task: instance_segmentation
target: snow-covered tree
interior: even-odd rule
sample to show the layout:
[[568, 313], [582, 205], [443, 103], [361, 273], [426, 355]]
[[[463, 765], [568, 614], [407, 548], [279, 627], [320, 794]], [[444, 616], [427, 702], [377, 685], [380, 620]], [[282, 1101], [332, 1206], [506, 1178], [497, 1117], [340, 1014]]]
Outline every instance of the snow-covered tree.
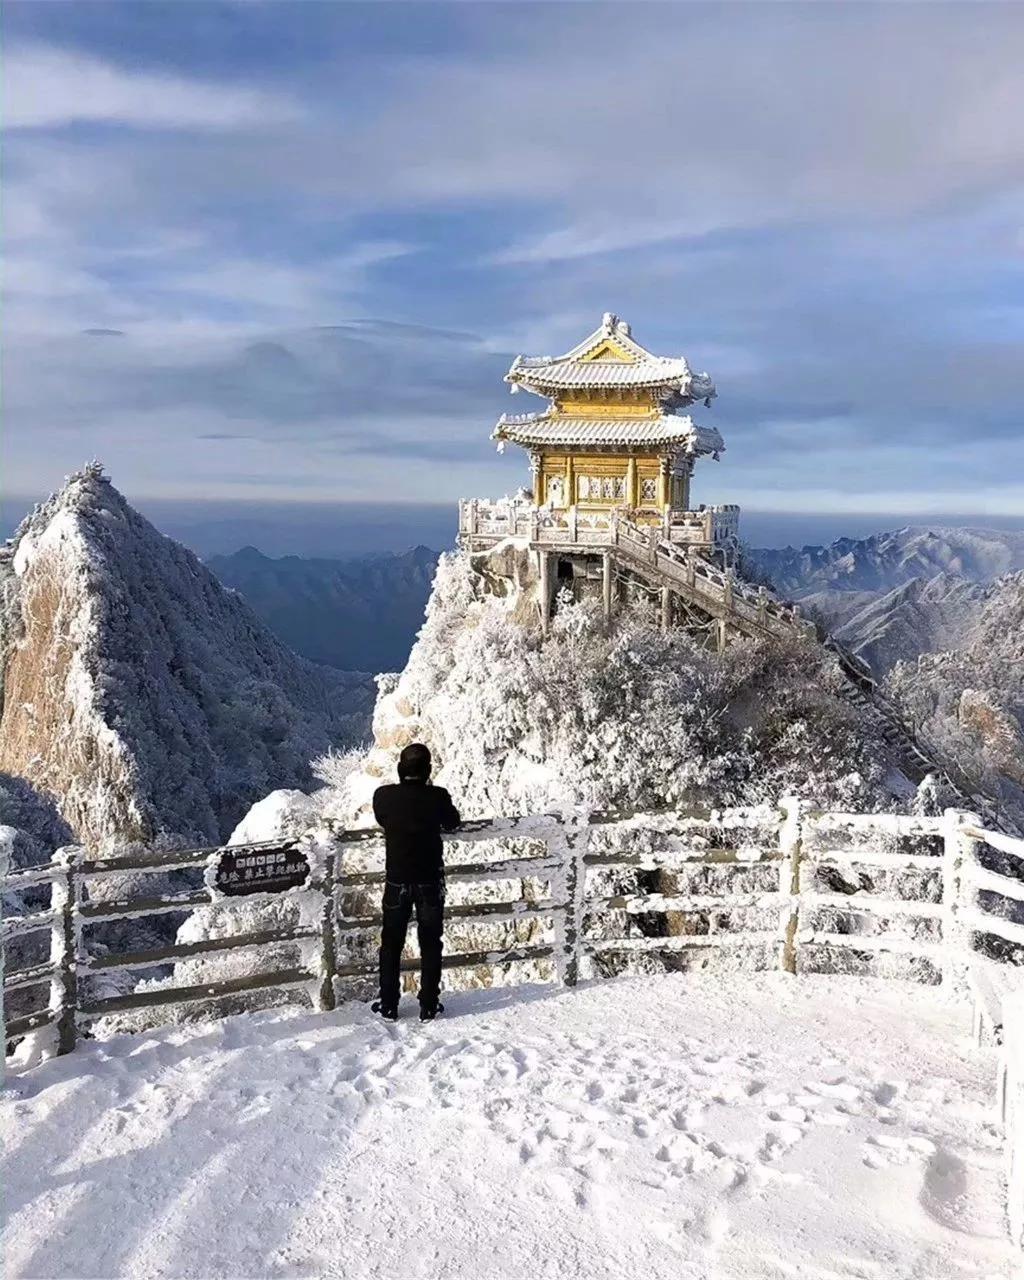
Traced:
[[423, 629], [401, 677], [381, 691], [374, 719], [375, 744], [358, 775], [349, 774], [333, 808], [340, 818], [365, 809], [374, 786], [392, 777], [397, 755], [408, 741], [423, 739], [434, 751], [437, 775], [469, 814], [505, 814], [558, 808], [642, 808], [700, 800], [721, 805], [772, 800], [785, 789], [825, 804], [879, 807], [891, 803], [891, 761], [876, 716], [843, 697], [846, 682], [832, 655], [814, 642], [737, 643], [720, 656], [703, 649], [681, 629], [664, 634], [643, 607], [624, 611], [608, 629], [593, 604], [560, 602], [547, 638], [523, 610], [516, 590], [501, 597], [483, 589], [476, 557], [456, 553], [442, 557]]
[[990, 587], [977, 617], [958, 648], [922, 656], [913, 662], [898, 662], [887, 679], [887, 689], [905, 715], [949, 765], [957, 781], [995, 797], [1009, 820], [1024, 826], [1024, 572], [1005, 576]]

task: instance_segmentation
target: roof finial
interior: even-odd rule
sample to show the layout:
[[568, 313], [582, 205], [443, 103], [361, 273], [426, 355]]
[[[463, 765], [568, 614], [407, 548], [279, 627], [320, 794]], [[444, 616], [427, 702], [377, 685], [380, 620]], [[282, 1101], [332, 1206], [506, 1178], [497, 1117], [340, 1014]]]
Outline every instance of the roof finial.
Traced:
[[618, 316], [610, 312], [605, 312], [603, 316], [602, 327], [610, 333], [615, 331], [618, 326], [619, 322]]

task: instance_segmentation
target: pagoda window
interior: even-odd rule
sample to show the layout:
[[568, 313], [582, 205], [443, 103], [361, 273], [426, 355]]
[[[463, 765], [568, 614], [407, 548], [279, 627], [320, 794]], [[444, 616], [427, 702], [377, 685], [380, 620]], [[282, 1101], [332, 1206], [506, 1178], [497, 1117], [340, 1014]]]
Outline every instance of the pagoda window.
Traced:
[[641, 485], [641, 499], [646, 502], [647, 501], [653, 502], [657, 500], [657, 479], [652, 477], [642, 478]]
[[626, 476], [595, 476], [579, 475], [576, 480], [577, 499], [581, 501], [624, 501], [627, 493]]

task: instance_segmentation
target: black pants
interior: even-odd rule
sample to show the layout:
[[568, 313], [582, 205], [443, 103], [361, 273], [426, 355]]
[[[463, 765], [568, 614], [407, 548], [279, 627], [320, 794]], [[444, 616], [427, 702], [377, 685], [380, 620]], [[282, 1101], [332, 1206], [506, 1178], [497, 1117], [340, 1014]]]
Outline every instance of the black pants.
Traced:
[[443, 882], [399, 883], [386, 881], [382, 904], [383, 924], [380, 952], [380, 1001], [384, 1007], [397, 1007], [400, 993], [400, 960], [412, 911], [415, 906], [421, 963], [419, 1001], [425, 1007], [434, 1008], [438, 1002], [441, 969], [444, 890]]

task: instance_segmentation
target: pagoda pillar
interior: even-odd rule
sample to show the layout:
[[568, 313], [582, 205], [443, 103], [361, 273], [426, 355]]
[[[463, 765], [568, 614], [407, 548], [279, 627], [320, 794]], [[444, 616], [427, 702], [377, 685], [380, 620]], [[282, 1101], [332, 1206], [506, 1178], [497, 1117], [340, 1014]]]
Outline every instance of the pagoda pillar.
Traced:
[[681, 501], [681, 510], [690, 510], [690, 485], [693, 469], [693, 462], [692, 458], [687, 458], [680, 475]]
[[630, 508], [635, 509], [640, 505], [639, 501], [636, 458], [630, 453], [627, 464], [626, 493], [626, 505]]
[[671, 589], [667, 586], [662, 586], [661, 591], [661, 602], [660, 619], [662, 632], [667, 632], [671, 624]]
[[669, 505], [669, 493], [670, 461], [667, 456], [662, 456], [660, 462], [658, 480], [658, 505], [664, 509]]
[[549, 629], [551, 610], [552, 585], [551, 578], [551, 553], [544, 551], [539, 551], [539, 558], [540, 581], [539, 585], [541, 624], [542, 632], [546, 637]]
[[530, 466], [533, 489], [533, 501], [536, 506], [542, 505], [544, 497], [543, 492], [543, 472], [541, 455], [534, 450], [530, 455]]
[[602, 559], [602, 595], [604, 620], [606, 625], [610, 623], [612, 615], [612, 587], [613, 583], [612, 572], [612, 558], [610, 552], [604, 552]]
[[569, 453], [566, 459], [566, 469], [565, 476], [566, 488], [565, 503], [567, 507], [575, 505], [575, 485], [574, 462], [573, 454]]

